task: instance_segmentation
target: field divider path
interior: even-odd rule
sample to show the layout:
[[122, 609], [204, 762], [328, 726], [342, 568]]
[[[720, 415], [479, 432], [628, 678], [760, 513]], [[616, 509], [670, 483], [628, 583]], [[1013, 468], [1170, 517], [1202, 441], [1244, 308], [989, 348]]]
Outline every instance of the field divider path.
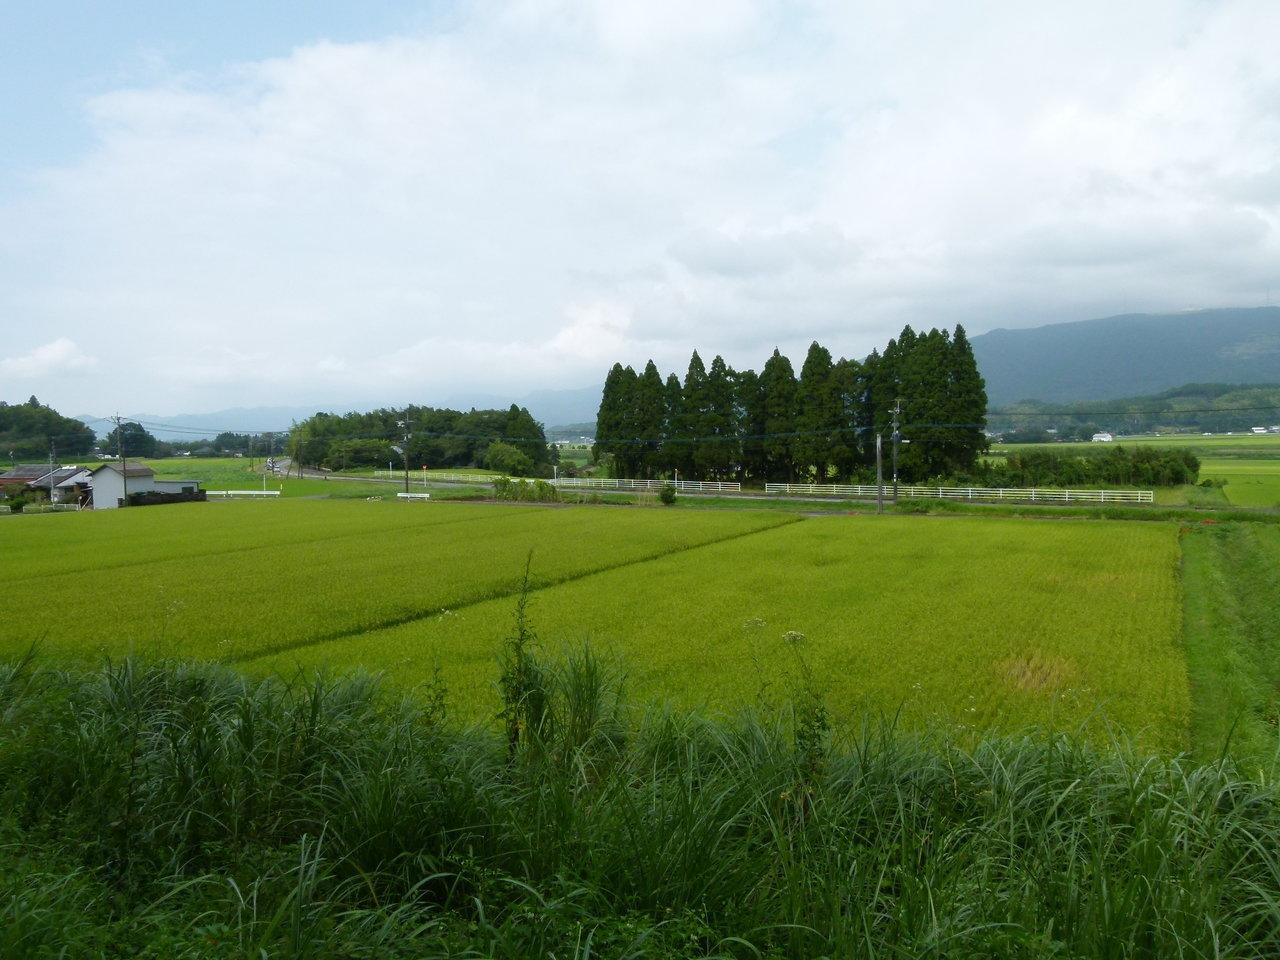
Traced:
[[[520, 591], [518, 586], [478, 594], [446, 606], [437, 604], [431, 607], [388, 618], [379, 622], [317, 635], [300, 641], [294, 641], [256, 649], [250, 654], [229, 658], [226, 662], [233, 664], [242, 664], [320, 645], [336, 642], [369, 633], [401, 626], [438, 616], [445, 612], [462, 610], [492, 601], [516, 596]], [[800, 517], [788, 517], [768, 526], [732, 533], [722, 537], [694, 544], [679, 546], [647, 556], [633, 558], [556, 578], [530, 588], [530, 593], [537, 593], [601, 574], [650, 563], [673, 556], [758, 535], [777, 531], [804, 520]]]

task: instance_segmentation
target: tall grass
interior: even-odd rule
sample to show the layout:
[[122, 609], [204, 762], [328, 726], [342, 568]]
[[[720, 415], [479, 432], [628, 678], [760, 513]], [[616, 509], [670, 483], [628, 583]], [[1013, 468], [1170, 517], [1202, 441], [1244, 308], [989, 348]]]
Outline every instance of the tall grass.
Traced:
[[815, 703], [720, 720], [626, 707], [617, 671], [584, 649], [539, 671], [544, 721], [523, 730], [515, 746], [497, 729], [462, 729], [442, 713], [438, 696], [395, 699], [369, 678], [311, 675], [255, 681], [219, 666], [125, 660], [91, 671], [66, 671], [28, 659], [0, 666], [0, 950], [5, 957], [954, 957], [1235, 957], [1274, 956], [1280, 942], [1280, 798], [1274, 785], [1242, 777], [1228, 761], [1207, 765], [1092, 748], [1059, 735], [990, 739], [968, 749], [870, 724], [837, 746], [813, 723]]

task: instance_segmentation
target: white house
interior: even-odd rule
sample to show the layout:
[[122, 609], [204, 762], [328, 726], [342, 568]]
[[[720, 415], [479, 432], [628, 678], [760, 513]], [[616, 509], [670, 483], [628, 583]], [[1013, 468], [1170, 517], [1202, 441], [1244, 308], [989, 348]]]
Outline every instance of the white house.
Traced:
[[1092, 442], [1111, 442], [1115, 439], [1112, 434], [1107, 432], [1102, 432], [1096, 433], [1092, 436]]
[[124, 506], [126, 491], [130, 495], [147, 492], [166, 493], [193, 493], [200, 488], [197, 480], [157, 480], [149, 467], [139, 465], [122, 468], [119, 462], [101, 465], [89, 472], [89, 481], [94, 509], [112, 509]]

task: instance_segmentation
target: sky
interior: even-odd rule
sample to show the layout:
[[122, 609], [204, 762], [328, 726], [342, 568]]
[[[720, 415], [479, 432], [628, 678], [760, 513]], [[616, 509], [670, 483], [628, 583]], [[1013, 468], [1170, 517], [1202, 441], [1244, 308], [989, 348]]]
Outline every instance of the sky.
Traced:
[[190, 413], [256, 405], [389, 406], [475, 393], [509, 396], [599, 383], [614, 361], [683, 372], [692, 349], [758, 370], [775, 345], [799, 363], [814, 338], [838, 356], [864, 357], [903, 327], [964, 324], [970, 334], [1123, 313], [1269, 304], [1280, 290], [1280, 3], [1264, 2], [796, 2], [649, 0], [642, 4], [522, 0], [506, 3], [97, 3], [7, 4], [0, 30], [0, 400], [37, 396], [66, 413]]

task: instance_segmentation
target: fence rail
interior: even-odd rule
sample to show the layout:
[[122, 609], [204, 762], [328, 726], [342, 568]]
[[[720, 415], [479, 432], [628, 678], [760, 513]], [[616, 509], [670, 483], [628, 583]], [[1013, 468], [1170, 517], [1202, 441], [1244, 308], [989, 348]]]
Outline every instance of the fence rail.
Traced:
[[603, 489], [657, 491], [666, 486], [674, 486], [678, 491], [699, 492], [741, 492], [740, 482], [713, 481], [618, 479], [590, 478], [569, 478], [565, 477], [549, 481], [558, 487], [569, 488]]
[[[561, 477], [545, 481], [558, 487], [566, 489], [588, 489], [656, 491], [667, 485], [675, 486], [678, 491], [695, 492], [741, 492], [741, 483], [724, 481], [658, 480]], [[413, 485], [421, 484], [425, 487], [429, 482], [489, 485], [496, 479], [496, 475], [459, 474], [455, 473], [423, 473], [419, 471], [410, 471], [410, 480]], [[403, 471], [374, 470], [375, 478], [399, 480], [403, 478]]]
[[[453, 473], [429, 473], [419, 470], [409, 472], [409, 480], [411, 485], [428, 486], [430, 482], [453, 483], [466, 483], [482, 485], [492, 483], [494, 475], [461, 474]], [[404, 471], [375, 469], [373, 478], [381, 480], [404, 481]]]
[[246, 498], [279, 497], [282, 493], [278, 490], [210, 490], [204, 491], [209, 498]]
[[[994, 502], [1005, 501], [1019, 501], [1053, 503], [1154, 503], [1154, 495], [1152, 490], [1106, 490], [1030, 488], [1005, 488], [914, 486], [899, 485], [898, 492], [899, 497]], [[842, 496], [854, 498], [874, 498], [877, 494], [877, 485], [766, 483], [766, 493], [803, 494], [825, 496]], [[882, 489], [885, 497], [892, 495], [892, 486], [886, 484]]]

